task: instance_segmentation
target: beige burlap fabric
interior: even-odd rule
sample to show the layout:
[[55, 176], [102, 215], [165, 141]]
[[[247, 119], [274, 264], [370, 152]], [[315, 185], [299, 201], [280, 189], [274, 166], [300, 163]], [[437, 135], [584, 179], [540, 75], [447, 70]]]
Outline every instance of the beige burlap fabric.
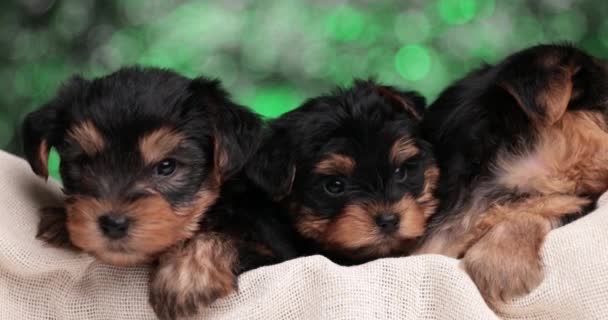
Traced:
[[[319, 256], [298, 259], [245, 273], [239, 280], [240, 293], [219, 301], [197, 318], [207, 319], [496, 319], [500, 317], [510, 319], [608, 319], [608, 205], [572, 224], [552, 232], [547, 240], [544, 253], [547, 277], [545, 282], [529, 296], [501, 307], [498, 316], [487, 307], [474, 285], [459, 267], [457, 260], [436, 256], [424, 256], [395, 259], [384, 259], [356, 267], [340, 267]], [[0, 319], [155, 319], [154, 315], [147, 303], [147, 268], [118, 268], [100, 264], [84, 254], [75, 254], [47, 247], [34, 238], [38, 219], [37, 208], [59, 198], [59, 186], [54, 182], [45, 183], [33, 175], [24, 161], [0, 151]]]

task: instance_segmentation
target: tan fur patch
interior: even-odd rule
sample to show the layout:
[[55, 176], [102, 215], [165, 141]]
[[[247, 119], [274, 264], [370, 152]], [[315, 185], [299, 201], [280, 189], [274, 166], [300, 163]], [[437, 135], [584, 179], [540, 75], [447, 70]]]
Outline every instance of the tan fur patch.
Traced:
[[437, 187], [439, 178], [439, 170], [434, 164], [425, 170], [424, 174], [425, 180], [422, 192], [416, 199], [416, 201], [423, 211], [425, 219], [427, 219], [435, 213], [438, 205], [438, 201], [435, 196], [435, 191]]
[[525, 155], [500, 155], [496, 164], [499, 183], [506, 187], [525, 192], [582, 194], [596, 194], [608, 190], [608, 134], [603, 118], [596, 113], [590, 112], [576, 111], [565, 114], [561, 121], [552, 126], [542, 130], [539, 142], [533, 151]]
[[164, 127], [151, 132], [140, 139], [139, 144], [139, 149], [143, 157], [145, 163], [149, 165], [159, 162], [168, 157], [171, 152], [186, 138], [183, 135], [167, 127]]
[[364, 208], [358, 205], [350, 205], [343, 209], [339, 216], [328, 227], [324, 235], [325, 240], [330, 248], [334, 246], [350, 249], [354, 249], [372, 244], [379, 240], [379, 234], [378, 229], [368, 208]]
[[200, 307], [207, 306], [216, 300], [237, 290], [237, 280], [234, 271], [238, 262], [238, 256], [237, 251], [232, 241], [215, 233], [203, 233], [196, 236], [190, 240], [163, 255], [159, 261], [159, 265], [152, 275], [150, 285], [150, 303], [161, 318], [172, 318], [196, 315]]
[[[228, 156], [224, 149], [224, 148], [221, 147], [222, 140], [221, 142], [220, 135], [216, 132], [214, 139], [214, 160], [215, 170], [217, 170], [218, 174], [224, 172], [229, 160]], [[221, 178], [222, 174], [220, 174]]]
[[92, 156], [103, 151], [105, 145], [105, 141], [102, 135], [92, 122], [88, 121], [85, 121], [79, 124], [78, 124], [71, 128], [68, 132], [68, 136], [80, 145], [80, 146], [87, 155]]
[[48, 161], [50, 150], [48, 143], [46, 139], [43, 139], [40, 144], [39, 148], [38, 149], [38, 160], [39, 162], [38, 166], [39, 166], [38, 170], [39, 170], [38, 174], [46, 180], [47, 179], [49, 174], [48, 171]]
[[393, 164], [398, 166], [407, 160], [417, 155], [420, 151], [416, 145], [414, 139], [407, 137], [402, 137], [395, 142], [392, 147], [389, 154], [389, 161]]
[[179, 216], [189, 216], [199, 214], [207, 211], [216, 202], [219, 197], [219, 187], [209, 186], [210, 187], [205, 187], [199, 191], [195, 197], [194, 202], [186, 207], [180, 207], [175, 210], [175, 214]]
[[400, 221], [398, 233], [405, 238], [413, 238], [421, 236], [424, 233], [427, 219], [417, 202], [411, 196], [404, 196], [403, 198], [392, 206], [392, 211], [398, 213], [400, 217]]
[[355, 167], [356, 163], [354, 159], [348, 156], [339, 154], [330, 154], [324, 159], [317, 163], [313, 171], [319, 174], [330, 175], [334, 175], [338, 174], [347, 176], [351, 175]]
[[560, 59], [556, 57], [547, 57], [539, 62], [553, 71], [553, 75], [547, 77], [545, 87], [540, 87], [534, 103], [542, 107], [545, 112], [545, 116], [540, 120], [537, 114], [531, 111], [515, 88], [510, 83], [504, 83], [498, 84], [503, 88], [515, 99], [517, 103], [527, 115], [539, 125], [552, 125], [559, 121], [566, 111], [569, 102], [573, 97], [573, 87], [572, 76], [578, 72], [580, 67], [571, 65], [563, 67], [553, 65], [557, 58], [558, 63]]
[[296, 224], [296, 228], [300, 234], [308, 238], [315, 239], [320, 239], [325, 232], [328, 226], [329, 220], [325, 218], [321, 218], [313, 213], [311, 209], [303, 207], [300, 207], [294, 204], [290, 205], [290, 212], [293, 212], [298, 215], [298, 220]]
[[551, 220], [556, 220], [560, 217], [567, 214], [581, 212], [585, 206], [589, 204], [589, 200], [578, 196], [552, 194], [547, 196], [541, 195], [525, 199], [521, 201], [502, 204], [479, 204], [480, 201], [490, 201], [494, 199], [473, 200], [471, 206], [455, 217], [441, 224], [424, 242], [421, 247], [416, 250], [415, 254], [440, 254], [456, 258], [461, 257], [466, 251], [471, 246], [488, 232], [496, 225], [507, 219], [516, 219], [522, 215], [532, 215]]
[[587, 199], [575, 196], [557, 194], [530, 198], [517, 202], [509, 203], [502, 205], [493, 205], [490, 208], [468, 233], [461, 239], [462, 243], [456, 241], [453, 245], [460, 247], [462, 253], [487, 233], [491, 231], [494, 226], [499, 224], [503, 221], [511, 219], [519, 219], [518, 215], [530, 215], [557, 222], [560, 217], [566, 214], [581, 212], [585, 206], [591, 202]]
[[549, 124], [553, 124], [558, 121], [565, 113], [572, 94], [573, 84], [571, 80], [571, 76], [569, 72], [559, 75], [549, 83], [549, 88], [548, 88], [541, 92], [536, 96], [536, 103], [542, 106], [545, 106], [546, 116], [545, 122]]

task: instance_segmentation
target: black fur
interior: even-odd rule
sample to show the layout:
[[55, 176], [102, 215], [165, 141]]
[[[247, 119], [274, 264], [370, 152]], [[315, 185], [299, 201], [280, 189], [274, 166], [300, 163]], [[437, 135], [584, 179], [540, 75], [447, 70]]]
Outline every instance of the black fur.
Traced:
[[[338, 219], [347, 205], [377, 202], [394, 203], [407, 194], [418, 196], [424, 183], [424, 169], [434, 164], [429, 143], [418, 137], [418, 118], [424, 111], [424, 98], [413, 92], [405, 92], [370, 81], [356, 80], [351, 88], [338, 90], [331, 94], [310, 99], [299, 107], [271, 121], [261, 147], [246, 170], [252, 179], [285, 209], [284, 221], [295, 229], [302, 217], [302, 213], [290, 207], [294, 203], [312, 209], [314, 218], [331, 222]], [[357, 248], [351, 251], [329, 245], [320, 239], [300, 235], [298, 252], [324, 254], [336, 261], [345, 264], [360, 263], [376, 257], [374, 246]], [[390, 148], [396, 140], [405, 136], [412, 137], [421, 153], [406, 163], [409, 176], [405, 183], [395, 183], [393, 176], [396, 168], [389, 160]], [[349, 177], [313, 173], [316, 164], [329, 154], [340, 154], [350, 156], [356, 163], [354, 171]], [[344, 194], [338, 197], [327, 194], [323, 185], [335, 178], [343, 179], [347, 186]], [[392, 251], [389, 255], [399, 255], [408, 249], [404, 247], [402, 252]], [[402, 104], [407, 103], [408, 109]], [[384, 242], [379, 238], [379, 244]]]
[[[560, 61], [557, 65], [572, 63], [579, 65], [580, 69], [573, 78], [574, 88], [583, 89], [584, 93], [568, 102], [568, 110], [596, 110], [608, 116], [608, 83], [605, 79], [606, 65], [570, 45], [540, 45], [516, 53], [494, 66], [486, 65], [460, 79], [443, 91], [437, 99], [429, 106], [422, 124], [423, 135], [433, 146], [441, 174], [437, 195], [440, 200], [440, 208], [433, 218], [436, 224], [465, 204], [476, 186], [491, 177], [492, 163], [501, 149], [522, 152], [535, 144], [537, 134], [534, 130], [533, 122], [546, 117], [546, 107], [536, 102], [536, 97], [547, 85], [547, 72], [557, 74], [557, 69], [547, 70], [540, 65], [540, 58], [550, 54]], [[503, 87], [504, 82], [513, 85], [523, 106]], [[595, 199], [600, 195], [591, 195]]]
[[[225, 235], [236, 244], [239, 256], [234, 275], [258, 266], [278, 262], [296, 255], [275, 220], [272, 203], [264, 201], [264, 195], [251, 189], [240, 171], [258, 147], [261, 137], [262, 123], [259, 117], [244, 107], [232, 102], [217, 80], [202, 78], [190, 79], [168, 70], [150, 68], [130, 67], [91, 81], [76, 76], [66, 83], [55, 98], [38, 110], [28, 115], [23, 125], [24, 149], [27, 158], [36, 174], [47, 177], [46, 156], [50, 147], [56, 148], [61, 158], [60, 170], [64, 191], [68, 198], [86, 197], [119, 203], [128, 203], [143, 199], [157, 193], [175, 209], [191, 206], [198, 194], [218, 174], [223, 182], [219, 199], [202, 217], [199, 232], [218, 232]], [[172, 180], [154, 174], [158, 165], [146, 164], [138, 144], [143, 136], [158, 129], [168, 127], [186, 138], [169, 155], [177, 164], [176, 170], [182, 178]], [[102, 137], [104, 147], [102, 151], [93, 155], [87, 154], [77, 142], [70, 138], [68, 132], [74, 125], [90, 122]], [[40, 236], [49, 243], [69, 242], [66, 227], [52, 224], [66, 224], [65, 210], [47, 210], [47, 212], [60, 212], [65, 216], [47, 215], [41, 224]], [[212, 297], [195, 305], [183, 306], [154, 306], [163, 318], [172, 317], [179, 313], [192, 314], [198, 310], [199, 304], [208, 304], [218, 297], [210, 292], [195, 292], [193, 296]], [[217, 152], [221, 152], [224, 160], [223, 165], [218, 168]], [[154, 292], [155, 297], [162, 301], [163, 293]], [[257, 247], [265, 247], [267, 252], [261, 253]], [[162, 232], [179, 232], [182, 230], [165, 230]], [[136, 222], [144, 217], [131, 217]], [[144, 182], [148, 188], [137, 187]]]

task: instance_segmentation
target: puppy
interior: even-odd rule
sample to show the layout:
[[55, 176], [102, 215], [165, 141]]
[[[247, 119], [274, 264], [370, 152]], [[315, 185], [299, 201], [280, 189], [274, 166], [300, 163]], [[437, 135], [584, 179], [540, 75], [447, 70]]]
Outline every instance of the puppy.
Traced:
[[26, 117], [23, 129], [25, 155], [35, 173], [47, 179], [47, 161], [50, 147], [56, 148], [61, 158], [60, 172], [66, 197], [64, 208], [44, 208], [37, 237], [53, 245], [83, 250], [109, 265], [128, 266], [149, 263], [154, 265], [150, 282], [150, 302], [160, 318], [167, 319], [195, 314], [199, 308], [236, 290], [236, 275], [248, 269], [282, 260], [269, 242], [277, 241], [271, 216], [260, 196], [250, 194], [247, 182], [239, 172], [258, 146], [261, 136], [261, 121], [254, 113], [232, 102], [217, 81], [203, 78], [189, 79], [167, 70], [134, 68], [122, 69], [110, 75], [90, 81], [77, 76], [69, 81], [52, 101]]
[[424, 135], [433, 145], [442, 175], [438, 190], [441, 207], [433, 218], [429, 232], [417, 253], [437, 253], [463, 259], [463, 265], [486, 299], [492, 304], [525, 294], [537, 287], [543, 278], [540, 250], [547, 233], [570, 219], [588, 211], [600, 194], [608, 189], [608, 64], [568, 45], [541, 45], [515, 53], [496, 65], [484, 67], [473, 72], [446, 89], [430, 107], [423, 124]]
[[294, 240], [300, 254], [323, 254], [340, 264], [356, 264], [380, 257], [405, 255], [413, 248], [417, 240], [424, 232], [427, 219], [434, 213], [437, 203], [433, 195], [439, 174], [429, 144], [420, 138], [418, 127], [424, 111], [424, 99], [416, 93], [402, 91], [370, 81], [357, 80], [351, 88], [308, 100], [301, 106], [270, 122], [264, 142], [246, 169], [253, 181], [283, 208], [285, 224], [291, 226], [300, 239]]

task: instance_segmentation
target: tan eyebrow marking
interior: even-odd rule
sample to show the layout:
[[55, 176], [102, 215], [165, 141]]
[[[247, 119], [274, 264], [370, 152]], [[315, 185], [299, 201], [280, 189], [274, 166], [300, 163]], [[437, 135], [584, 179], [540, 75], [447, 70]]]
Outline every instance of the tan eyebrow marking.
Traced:
[[88, 120], [73, 126], [68, 132], [68, 136], [72, 139], [79, 144], [86, 154], [91, 156], [96, 154], [100, 152], [104, 149], [105, 143], [103, 136], [91, 121]]
[[402, 137], [395, 142], [390, 150], [389, 159], [393, 164], [398, 165], [411, 158], [419, 154], [420, 152], [419, 148], [415, 145], [415, 140], [409, 137]]
[[352, 174], [356, 164], [355, 160], [348, 156], [339, 154], [331, 154], [325, 158], [315, 165], [314, 172], [327, 175], [338, 174], [348, 175]]
[[154, 164], [164, 159], [185, 139], [182, 134], [176, 132], [172, 129], [165, 127], [163, 127], [145, 135], [139, 140], [139, 148], [146, 164]]

